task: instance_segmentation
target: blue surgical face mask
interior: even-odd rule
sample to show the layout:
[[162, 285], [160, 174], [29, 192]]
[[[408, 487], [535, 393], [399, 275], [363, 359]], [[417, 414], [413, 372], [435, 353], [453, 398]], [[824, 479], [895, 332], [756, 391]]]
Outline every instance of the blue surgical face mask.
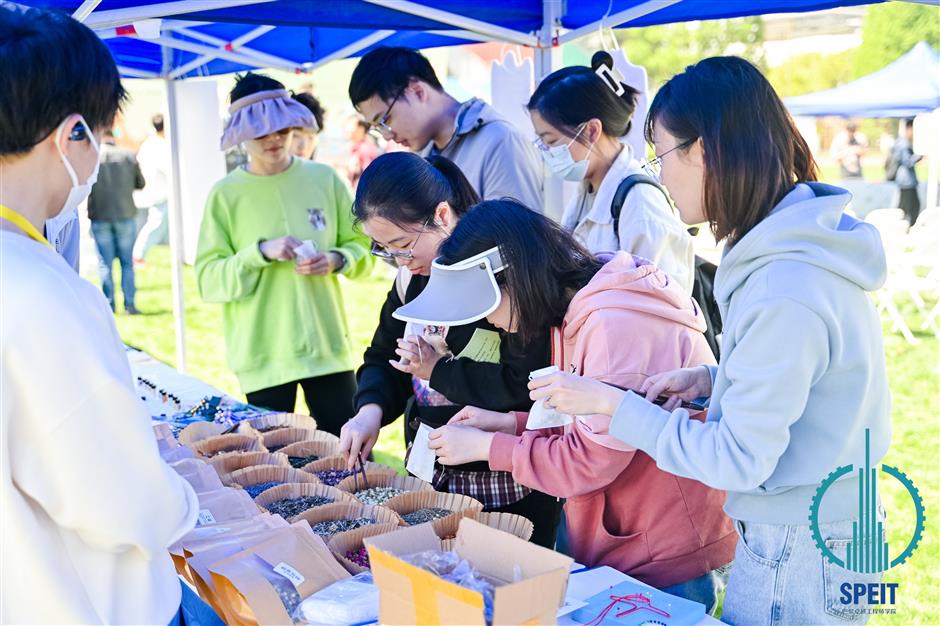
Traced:
[[[589, 163], [589, 156], [579, 161], [575, 161], [569, 149], [586, 126], [582, 125], [572, 140], [568, 144], [550, 147], [544, 146], [541, 150], [542, 157], [552, 172], [557, 176], [567, 181], [578, 182], [584, 179]], [[588, 148], [589, 152], [593, 147], [593, 143]]]

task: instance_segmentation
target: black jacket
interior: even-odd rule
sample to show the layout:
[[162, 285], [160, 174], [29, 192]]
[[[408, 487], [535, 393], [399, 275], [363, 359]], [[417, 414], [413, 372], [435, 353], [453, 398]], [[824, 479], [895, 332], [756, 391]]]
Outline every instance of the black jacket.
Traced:
[[[526, 346], [521, 346], [516, 338], [501, 332], [500, 364], [483, 363], [464, 358], [438, 361], [432, 373], [429, 385], [457, 406], [431, 407], [414, 407], [411, 375], [396, 370], [387, 361], [400, 359], [395, 352], [398, 340], [405, 332], [405, 323], [391, 316], [402, 304], [394, 284], [381, 310], [379, 322], [371, 343], [364, 354], [364, 362], [357, 373], [358, 391], [353, 402], [357, 411], [364, 405], [374, 403], [383, 408], [383, 427], [405, 413], [405, 439], [412, 442], [419, 420], [434, 428], [443, 425], [464, 406], [473, 406], [494, 411], [529, 410], [532, 404], [527, 386], [529, 373], [550, 364], [550, 339], [547, 332]], [[449, 350], [458, 355], [466, 346], [477, 328], [500, 332], [484, 319], [470, 325], [450, 327], [446, 338]], [[427, 285], [428, 277], [413, 276], [406, 291], [406, 302], [414, 299]], [[472, 470], [488, 469], [488, 464], [472, 464], [458, 468]]]

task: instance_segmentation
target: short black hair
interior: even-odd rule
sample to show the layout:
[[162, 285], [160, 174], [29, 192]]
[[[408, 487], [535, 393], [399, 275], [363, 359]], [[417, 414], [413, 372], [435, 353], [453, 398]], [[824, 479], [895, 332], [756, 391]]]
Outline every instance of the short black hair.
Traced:
[[292, 94], [293, 99], [302, 104], [312, 112], [318, 127], [318, 132], [322, 132], [324, 129], [324, 117], [325, 111], [318, 99], [311, 94], [306, 92], [302, 92]]
[[509, 293], [511, 301], [511, 319], [517, 323], [516, 339], [526, 345], [553, 327], [560, 326], [575, 293], [584, 287], [602, 267], [602, 262], [576, 241], [573, 236], [554, 221], [509, 198], [484, 201], [471, 208], [440, 247], [438, 261], [446, 265], [451, 265], [498, 246], [501, 255], [508, 267], [496, 275], [496, 282]]
[[423, 81], [439, 92], [444, 90], [430, 63], [419, 51], [410, 48], [381, 46], [371, 51], [362, 57], [353, 72], [349, 87], [349, 95], [351, 102], [355, 106], [377, 94], [384, 102], [396, 97], [414, 80]]
[[62, 12], [33, 8], [23, 9], [17, 6], [0, 3], [0, 157], [25, 154], [46, 137], [70, 114], [79, 113], [91, 127], [89, 132], [109, 126], [127, 98], [118, 70], [110, 51], [91, 29]]
[[242, 98], [259, 92], [273, 90], [285, 89], [284, 85], [278, 81], [263, 74], [252, 72], [247, 72], [235, 76], [235, 84], [229, 94], [230, 100], [232, 103]]
[[164, 131], [164, 118], [162, 114], [155, 114], [151, 119], [151, 123], [155, 131], [159, 133]]
[[[600, 119], [604, 134], [613, 137], [622, 137], [629, 132], [636, 107], [638, 90], [622, 82], [618, 85], [624, 92], [618, 96], [615, 87], [608, 78], [603, 78], [596, 72], [602, 65], [613, 71], [613, 61], [608, 53], [600, 52], [594, 55], [591, 68], [584, 66], [575, 66], [563, 68], [552, 73], [540, 83], [527, 104], [528, 111], [536, 111], [550, 124], [569, 137], [574, 137], [579, 126], [591, 119]], [[578, 138], [586, 143], [586, 139]]]

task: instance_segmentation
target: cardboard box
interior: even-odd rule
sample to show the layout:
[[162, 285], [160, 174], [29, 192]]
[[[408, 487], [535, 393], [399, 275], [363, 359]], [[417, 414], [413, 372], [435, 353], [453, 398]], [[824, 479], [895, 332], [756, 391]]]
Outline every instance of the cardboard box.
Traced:
[[[572, 559], [465, 517], [460, 523], [453, 549], [484, 575], [497, 583], [494, 595], [494, 623], [500, 625], [555, 624], [557, 610], [563, 604]], [[482, 594], [445, 581], [430, 573], [404, 561], [397, 557], [429, 550], [441, 550], [443, 544], [429, 523], [365, 539], [364, 543], [368, 549], [374, 580], [380, 591], [379, 622], [388, 625], [418, 624], [429, 626], [442, 624], [485, 625]], [[513, 583], [517, 571], [522, 579]]]

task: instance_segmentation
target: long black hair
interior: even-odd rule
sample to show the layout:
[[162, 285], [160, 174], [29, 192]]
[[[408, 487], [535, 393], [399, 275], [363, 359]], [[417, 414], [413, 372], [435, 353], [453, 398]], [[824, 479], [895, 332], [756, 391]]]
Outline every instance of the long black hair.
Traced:
[[497, 282], [507, 290], [512, 302], [511, 315], [517, 326], [519, 339], [526, 344], [552, 327], [560, 325], [575, 293], [587, 284], [603, 264], [555, 222], [511, 199], [485, 201], [475, 206], [461, 219], [451, 235], [441, 246], [439, 261], [449, 265], [498, 246], [507, 268], [497, 274]]
[[440, 156], [433, 156], [426, 159], [409, 152], [393, 152], [384, 154], [375, 159], [363, 172], [357, 187], [353, 209], [356, 220], [362, 222], [374, 217], [381, 217], [400, 227], [410, 228], [427, 223], [440, 203], [446, 201], [459, 218], [481, 199], [458, 167], [452, 161]]
[[[536, 111], [550, 124], [569, 137], [574, 137], [580, 125], [592, 119], [600, 120], [604, 134], [613, 137], [622, 137], [629, 132], [636, 107], [639, 90], [619, 81], [619, 87], [624, 91], [619, 97], [615, 91], [616, 85], [609, 78], [603, 78], [595, 71], [604, 66], [609, 70], [613, 70], [613, 60], [607, 52], [599, 52], [594, 55], [591, 68], [583, 66], [574, 66], [560, 69], [547, 76], [538, 86], [527, 104], [528, 111]], [[586, 139], [579, 135], [578, 140], [587, 143]]]

